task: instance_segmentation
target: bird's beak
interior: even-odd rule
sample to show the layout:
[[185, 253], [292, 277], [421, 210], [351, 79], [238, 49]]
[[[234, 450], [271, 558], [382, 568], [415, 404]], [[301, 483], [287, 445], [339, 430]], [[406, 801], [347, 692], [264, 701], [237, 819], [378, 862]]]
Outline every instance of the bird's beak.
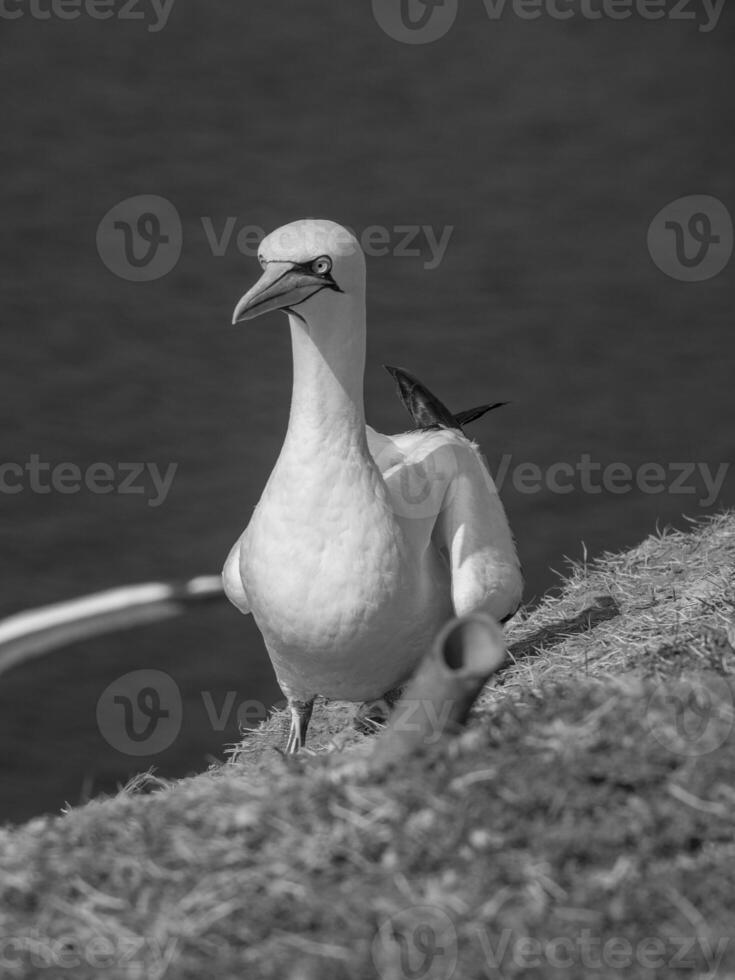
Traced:
[[299, 266], [286, 262], [270, 262], [259, 280], [239, 301], [233, 313], [233, 324], [251, 319], [269, 311], [288, 308], [302, 302], [324, 288], [329, 288], [330, 284], [321, 277], [310, 273]]

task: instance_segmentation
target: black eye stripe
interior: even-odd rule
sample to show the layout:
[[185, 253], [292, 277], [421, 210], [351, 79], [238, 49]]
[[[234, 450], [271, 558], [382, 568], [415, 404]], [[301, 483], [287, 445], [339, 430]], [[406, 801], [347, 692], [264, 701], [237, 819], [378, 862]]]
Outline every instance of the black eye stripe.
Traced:
[[[291, 268], [284, 272], [284, 276], [289, 271], [299, 271], [310, 276], [318, 278], [324, 282], [325, 286], [330, 288], [337, 292], [343, 292], [332, 275], [333, 261], [329, 255], [322, 255], [305, 262], [296, 262], [285, 259], [267, 259], [258, 257], [260, 264], [264, 267], [270, 264], [289, 262]], [[314, 272], [313, 268], [314, 264], [323, 258], [329, 262], [329, 269], [322, 273]]]
[[304, 271], [311, 271], [313, 265], [322, 260], [326, 260], [330, 266], [329, 272], [334, 264], [328, 255], [319, 256], [313, 259], [303, 262], [297, 262], [286, 259], [266, 259], [259, 255], [258, 260], [261, 265], [265, 265], [286, 262], [290, 262], [292, 268], [298, 269]]

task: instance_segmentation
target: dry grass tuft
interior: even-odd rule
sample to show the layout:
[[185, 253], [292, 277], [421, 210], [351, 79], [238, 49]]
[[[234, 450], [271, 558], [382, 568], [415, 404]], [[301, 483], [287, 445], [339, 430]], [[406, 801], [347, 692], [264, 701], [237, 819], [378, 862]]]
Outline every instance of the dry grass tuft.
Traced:
[[376, 776], [364, 762], [371, 742], [351, 731], [351, 707], [323, 704], [315, 715], [313, 751], [293, 760], [281, 756], [286, 718], [278, 714], [237, 748], [229, 764], [175, 784], [144, 776], [115, 797], [0, 832], [0, 952], [7, 978], [276, 978], [283, 980], [447, 978], [456, 963], [455, 976], [547, 978], [718, 976], [735, 975], [735, 853], [731, 817], [735, 803], [735, 651], [735, 515], [723, 515], [685, 534], [671, 531], [649, 539], [630, 552], [574, 568], [564, 590], [510, 628], [513, 662], [486, 692], [465, 735], [426, 746], [419, 756]]

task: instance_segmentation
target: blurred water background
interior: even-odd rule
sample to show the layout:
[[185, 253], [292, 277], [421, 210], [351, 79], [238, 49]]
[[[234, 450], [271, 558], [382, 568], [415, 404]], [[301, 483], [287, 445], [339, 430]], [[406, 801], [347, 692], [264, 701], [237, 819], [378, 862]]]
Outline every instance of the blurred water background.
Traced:
[[[327, 216], [353, 227], [415, 225], [454, 229], [444, 258], [435, 269], [425, 268], [429, 255], [370, 258], [366, 397], [369, 422], [389, 433], [407, 425], [382, 362], [407, 366], [455, 409], [498, 398], [513, 404], [471, 428], [495, 469], [503, 453], [544, 468], [588, 453], [600, 463], [693, 462], [718, 466], [733, 456], [733, 264], [707, 283], [684, 283], [665, 277], [648, 256], [645, 231], [660, 207], [685, 194], [711, 194], [734, 210], [733, 10], [708, 34], [688, 21], [489, 20], [481, 3], [463, 4], [451, 33], [431, 45], [406, 45], [385, 36], [366, 5], [177, 1], [165, 29], [150, 33], [144, 21], [21, 19], [2, 23], [0, 78], [2, 82], [2, 460], [24, 463], [33, 453], [52, 464], [135, 461], [178, 465], [172, 491], [158, 508], [139, 495], [1, 493], [0, 615], [120, 584], [216, 572], [247, 520], [280, 449], [287, 419], [291, 369], [286, 319], [276, 314], [234, 330], [230, 311], [259, 270], [232, 242], [223, 255], [214, 255], [201, 220], [208, 217], [219, 234], [227, 218], [269, 229], [300, 216]], [[223, 604], [180, 620], [86, 642], [0, 677], [0, 819], [17, 819], [82, 801], [152, 764], [165, 776], [200, 770], [237, 736], [236, 711], [213, 729], [201, 692], [219, 709], [228, 693], [269, 703], [280, 696], [253, 622]], [[735, 478], [729, 473], [716, 500], [707, 502], [701, 479], [693, 493], [524, 493], [508, 479], [501, 490], [527, 574], [529, 601], [553, 586], [566, 560], [630, 546], [656, 528], [735, 505]], [[107, 745], [95, 725], [96, 700], [114, 677], [137, 668], [160, 668], [175, 677], [184, 698], [184, 729], [172, 747], [154, 758], [130, 759]], [[105, 268], [94, 245], [98, 222], [116, 202], [137, 194], [160, 194], [176, 206], [183, 222], [182, 258], [168, 276], [146, 284], [124, 281]]]

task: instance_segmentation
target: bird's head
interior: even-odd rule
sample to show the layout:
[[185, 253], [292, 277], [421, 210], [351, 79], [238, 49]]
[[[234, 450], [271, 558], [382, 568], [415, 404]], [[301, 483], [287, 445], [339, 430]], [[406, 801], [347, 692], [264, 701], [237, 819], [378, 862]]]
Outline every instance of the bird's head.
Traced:
[[264, 238], [259, 249], [258, 258], [264, 271], [262, 276], [238, 302], [233, 315], [233, 323], [252, 319], [265, 312], [281, 309], [306, 321], [324, 316], [331, 317], [347, 302], [364, 298], [365, 280], [365, 262], [361, 247], [352, 233], [338, 224], [327, 220], [304, 219], [283, 226]]

